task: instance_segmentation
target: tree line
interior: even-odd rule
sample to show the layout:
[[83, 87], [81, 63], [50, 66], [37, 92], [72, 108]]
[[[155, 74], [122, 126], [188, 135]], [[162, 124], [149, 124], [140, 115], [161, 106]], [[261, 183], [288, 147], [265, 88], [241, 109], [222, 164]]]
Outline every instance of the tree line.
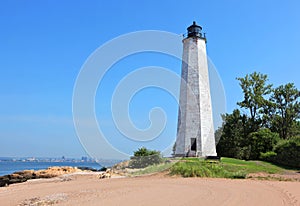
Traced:
[[300, 92], [293, 83], [289, 83], [275, 87], [269, 83], [268, 76], [257, 72], [254, 72], [242, 78], [237, 78], [243, 93], [243, 100], [237, 103], [238, 108], [234, 110], [231, 114], [226, 114], [222, 115], [224, 125], [216, 130], [216, 139], [220, 139], [217, 145], [217, 149], [218, 155], [248, 160], [253, 159], [261, 159], [290, 166], [300, 167]]

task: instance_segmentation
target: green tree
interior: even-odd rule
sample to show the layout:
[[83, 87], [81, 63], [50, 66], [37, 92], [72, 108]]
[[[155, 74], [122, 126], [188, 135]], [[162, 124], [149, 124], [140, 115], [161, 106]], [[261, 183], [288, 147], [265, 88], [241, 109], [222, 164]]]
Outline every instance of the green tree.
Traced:
[[[291, 83], [273, 89], [271, 84], [267, 83], [267, 75], [255, 72], [242, 78], [237, 78], [240, 82], [241, 87], [244, 95], [243, 101], [237, 103], [240, 107], [248, 110], [247, 114], [241, 114], [240, 110], [237, 109], [231, 114], [222, 115], [224, 123], [215, 133], [216, 141], [221, 138], [217, 145], [217, 149], [218, 155], [243, 159], [255, 159], [262, 158], [269, 161], [274, 161], [281, 164], [286, 161], [285, 154], [291, 159], [293, 154], [298, 158], [295, 162], [299, 161], [299, 152], [296, 151], [299, 149], [299, 139], [288, 141], [291, 138], [300, 135], [300, 91]], [[290, 152], [281, 148], [290, 148]], [[295, 165], [294, 162], [288, 165]], [[286, 140], [279, 140], [281, 138]]]
[[286, 139], [298, 133], [299, 125], [297, 121], [300, 117], [300, 101], [299, 103], [300, 95], [300, 91], [292, 83], [288, 83], [288, 84], [280, 86], [274, 89], [273, 93], [270, 98], [270, 102], [272, 103], [273, 110], [272, 108], [273, 115], [269, 115], [272, 117], [271, 124], [271, 129], [276, 132], [280, 134], [281, 138]]
[[248, 157], [249, 155], [249, 147], [248, 149], [249, 142], [248, 137], [250, 129], [249, 128], [249, 120], [246, 115], [241, 115], [240, 111], [237, 109], [235, 109], [232, 114], [227, 114], [222, 116], [224, 123], [222, 128], [219, 128], [219, 131], [216, 131], [217, 134], [220, 135], [220, 139], [217, 145], [217, 151], [218, 155], [223, 156], [236, 158], [243, 159]]
[[289, 133], [291, 137], [300, 136], [300, 121], [294, 121], [289, 131]]
[[264, 107], [267, 101], [266, 96], [270, 94], [272, 90], [272, 85], [267, 83], [268, 80], [267, 75], [255, 72], [249, 75], [248, 74], [243, 78], [237, 78], [242, 89], [244, 97], [243, 101], [236, 103], [242, 108], [244, 108], [249, 110], [250, 117], [252, 130], [254, 132], [258, 130], [260, 125], [262, 122], [261, 114], [263, 113]]

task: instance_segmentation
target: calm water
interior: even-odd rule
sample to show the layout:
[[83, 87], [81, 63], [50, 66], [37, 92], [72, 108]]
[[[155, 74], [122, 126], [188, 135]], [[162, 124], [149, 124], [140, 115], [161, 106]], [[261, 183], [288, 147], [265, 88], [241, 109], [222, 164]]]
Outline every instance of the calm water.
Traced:
[[21, 162], [3, 161], [5, 162], [0, 162], [0, 176], [8, 174], [10, 174], [17, 171], [28, 170], [32, 169], [34, 170], [47, 169], [48, 167], [57, 166], [63, 166], [82, 167], [91, 167], [96, 169], [100, 169], [103, 167], [96, 163], [82, 162]]

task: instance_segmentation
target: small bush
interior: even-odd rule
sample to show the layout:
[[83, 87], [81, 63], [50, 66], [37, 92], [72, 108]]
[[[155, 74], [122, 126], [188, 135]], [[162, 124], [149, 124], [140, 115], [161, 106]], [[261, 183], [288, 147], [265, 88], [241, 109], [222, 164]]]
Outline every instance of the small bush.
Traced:
[[251, 155], [251, 145], [247, 145], [249, 146], [241, 147], [237, 147], [236, 150], [236, 156], [234, 156], [238, 159], [240, 159], [249, 160]]
[[134, 152], [134, 156], [130, 158], [129, 167], [130, 168], [143, 168], [147, 167], [151, 165], [158, 164], [162, 162], [162, 158], [160, 152], [158, 151], [146, 149], [147, 148], [143, 147]]
[[273, 161], [276, 163], [288, 166], [300, 168], [300, 137], [298, 136], [299, 137], [294, 137], [287, 140], [284, 140], [278, 143], [275, 148], [274, 150], [277, 155], [275, 156]]
[[279, 140], [279, 135], [276, 133], [271, 132], [269, 129], [261, 129], [257, 132], [250, 133], [249, 138], [251, 147], [250, 151], [251, 151], [249, 158], [250, 159], [259, 159], [261, 153], [265, 153], [269, 151], [272, 151], [274, 147], [277, 143]]
[[237, 179], [245, 179], [247, 175], [247, 173], [242, 171], [238, 171], [236, 172], [230, 173], [228, 174], [228, 178]]
[[260, 159], [266, 161], [273, 162], [277, 154], [275, 152], [271, 151], [264, 153], [260, 153]]

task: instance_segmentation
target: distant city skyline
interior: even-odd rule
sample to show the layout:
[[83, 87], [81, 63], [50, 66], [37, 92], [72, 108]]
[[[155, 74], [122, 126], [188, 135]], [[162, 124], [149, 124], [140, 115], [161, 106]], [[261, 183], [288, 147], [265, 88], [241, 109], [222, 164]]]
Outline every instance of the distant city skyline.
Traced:
[[[267, 74], [271, 83], [275, 86], [292, 82], [300, 89], [300, 64], [299, 59], [300, 37], [300, 1], [260, 1], [242, 2], [233, 0], [213, 2], [192, 0], [188, 2], [164, 1], [151, 1], [147, 2], [135, 1], [85, 1], [76, 2], [68, 0], [59, 2], [47, 1], [21, 1], [13, 0], [0, 2], [1, 47], [0, 52], [0, 137], [1, 141], [0, 157], [59, 157], [80, 158], [87, 155], [76, 134], [72, 118], [72, 99], [74, 83], [82, 66], [91, 53], [106, 42], [123, 34], [143, 30], [157, 30], [171, 32], [182, 36], [186, 31], [186, 27], [195, 21], [202, 26], [207, 38], [207, 51], [222, 80], [226, 94], [228, 114], [236, 107], [236, 102], [242, 100], [242, 93], [236, 77], [242, 77], [255, 71]], [[118, 137], [119, 134], [111, 129], [110, 99], [117, 83], [129, 73], [141, 67], [157, 65], [167, 68], [180, 75], [181, 62], [162, 55], [147, 53], [124, 58], [111, 68], [98, 88], [96, 96], [96, 111], [97, 119], [105, 129], [107, 136]], [[155, 105], [165, 108], [170, 124], [163, 136], [175, 138], [177, 123], [177, 105], [169, 94], [158, 89], [153, 88], [141, 91], [133, 98], [130, 107], [130, 114], [133, 122], [140, 128], [147, 128], [149, 124], [148, 113]], [[120, 148], [127, 146], [119, 143]]]

